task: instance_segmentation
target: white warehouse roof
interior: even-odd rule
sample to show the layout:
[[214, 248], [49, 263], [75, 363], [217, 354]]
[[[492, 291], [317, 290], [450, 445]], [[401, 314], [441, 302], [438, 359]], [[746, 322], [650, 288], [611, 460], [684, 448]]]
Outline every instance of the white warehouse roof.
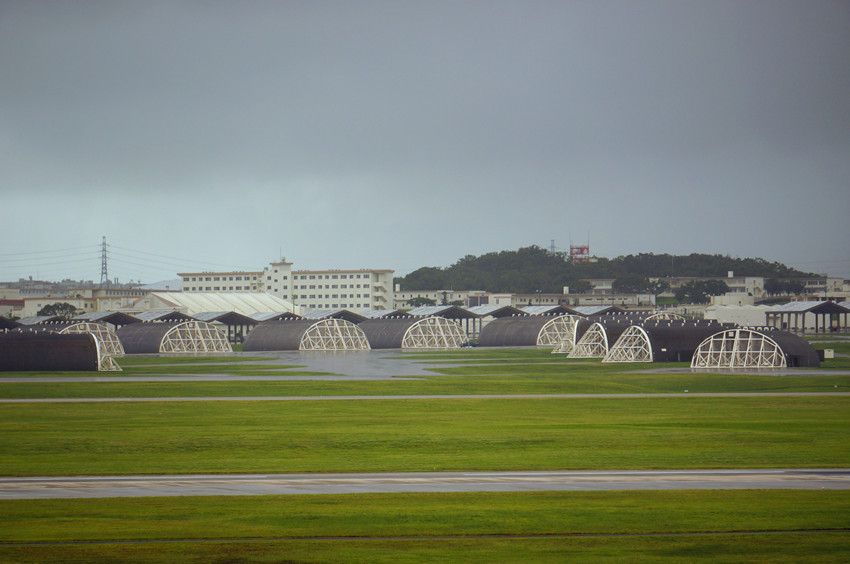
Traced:
[[169, 292], [152, 292], [151, 296], [168, 307], [172, 307], [181, 309], [185, 308], [187, 314], [192, 315], [204, 312], [217, 311], [231, 311], [248, 316], [260, 312], [290, 312], [295, 313], [295, 306], [290, 302], [265, 293], [231, 292], [199, 292], [195, 293]]

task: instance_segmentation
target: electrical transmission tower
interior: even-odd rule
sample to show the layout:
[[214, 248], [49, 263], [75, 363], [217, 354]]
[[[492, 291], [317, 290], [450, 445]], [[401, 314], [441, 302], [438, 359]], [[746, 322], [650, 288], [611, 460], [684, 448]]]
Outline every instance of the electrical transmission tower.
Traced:
[[103, 236], [102, 241], [102, 250], [101, 257], [102, 261], [101, 270], [101, 279], [100, 284], [101, 286], [108, 285], [109, 281], [107, 265], [107, 247], [106, 238], [107, 237]]

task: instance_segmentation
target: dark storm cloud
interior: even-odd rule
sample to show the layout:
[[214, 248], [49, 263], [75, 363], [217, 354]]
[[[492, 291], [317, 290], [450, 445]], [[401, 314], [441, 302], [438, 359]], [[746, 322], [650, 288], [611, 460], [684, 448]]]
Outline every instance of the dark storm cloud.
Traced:
[[[35, 197], [71, 193], [77, 203], [110, 190], [112, 197], [77, 204], [74, 211], [105, 216], [139, 208], [167, 214], [172, 230], [185, 238], [203, 218], [237, 224], [264, 242], [252, 255], [230, 237], [211, 235], [215, 252], [261, 266], [282, 246], [298, 266], [412, 266], [449, 263], [466, 254], [591, 236], [596, 252], [608, 256], [633, 252], [717, 252], [803, 262], [814, 244], [822, 249], [812, 262], [847, 259], [834, 238], [796, 231], [808, 222], [830, 225], [848, 240], [845, 216], [836, 205], [817, 212], [790, 204], [799, 198], [847, 205], [850, 176], [850, 39], [848, 6], [840, 2], [492, 2], [6, 3], [0, 10], [0, 145], [5, 199], [27, 209]], [[416, 245], [403, 214], [441, 223], [426, 245]], [[320, 217], [326, 242], [299, 236], [315, 225]], [[174, 241], [154, 238], [145, 243], [158, 250]], [[85, 236], [102, 234], [94, 221]]]

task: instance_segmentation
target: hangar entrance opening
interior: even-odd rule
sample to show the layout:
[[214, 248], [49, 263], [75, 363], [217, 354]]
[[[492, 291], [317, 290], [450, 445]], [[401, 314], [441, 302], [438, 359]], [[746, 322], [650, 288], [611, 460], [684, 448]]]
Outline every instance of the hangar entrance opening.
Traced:
[[648, 335], [642, 327], [635, 325], [626, 329], [614, 345], [610, 349], [602, 361], [603, 363], [624, 362], [653, 362], [653, 357], [652, 346]]
[[158, 322], [136, 323], [123, 326], [116, 332], [127, 354], [182, 353], [200, 353], [233, 352], [225, 333], [213, 325], [202, 321], [187, 321], [175, 323]]
[[608, 339], [607, 334], [603, 325], [599, 323], [594, 323], [584, 334], [569, 353], [569, 358], [604, 358], [608, 351]]
[[451, 320], [439, 317], [427, 317], [412, 324], [405, 333], [400, 348], [427, 349], [453, 349], [461, 347], [466, 341], [466, 337], [460, 325]]
[[326, 318], [321, 320], [305, 319], [285, 319], [268, 321], [258, 324], [248, 335], [243, 344], [243, 351], [285, 351], [290, 350], [313, 351], [356, 351], [367, 350], [371, 348], [364, 332], [352, 322], [339, 318]]
[[213, 325], [208, 323], [197, 321], [190, 321], [173, 326], [163, 337], [160, 352], [232, 352], [232, 348], [225, 334]]
[[61, 334], [73, 334], [88, 333], [94, 335], [98, 342], [102, 355], [121, 356], [125, 354], [123, 347], [116, 333], [104, 324], [99, 323], [80, 322], [69, 325], [58, 332]]
[[364, 333], [353, 323], [342, 319], [330, 318], [315, 323], [304, 333], [298, 350], [340, 351], [359, 350], [369, 350], [370, 346]]
[[690, 368], [785, 368], [787, 364], [782, 349], [773, 339], [759, 332], [745, 329], [737, 329], [720, 332], [702, 342], [695, 353]]
[[565, 353], [572, 349], [575, 339], [577, 324], [583, 317], [572, 315], [561, 315], [555, 317], [547, 322], [541, 329], [537, 339], [537, 346], [544, 346], [551, 345], [565, 348], [558, 351]]

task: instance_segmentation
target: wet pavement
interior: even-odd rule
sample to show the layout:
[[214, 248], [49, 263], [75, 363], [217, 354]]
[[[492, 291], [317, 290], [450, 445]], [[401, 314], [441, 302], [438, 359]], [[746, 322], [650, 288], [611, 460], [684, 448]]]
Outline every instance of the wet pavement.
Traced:
[[0, 478], [0, 499], [100, 498], [113, 497], [325, 494], [424, 492], [584, 491], [713, 489], [800, 489], [839, 490], [850, 489], [850, 468], [829, 469], [769, 469], [557, 471], [461, 472], [427, 472], [324, 474], [265, 474], [33, 477]]

